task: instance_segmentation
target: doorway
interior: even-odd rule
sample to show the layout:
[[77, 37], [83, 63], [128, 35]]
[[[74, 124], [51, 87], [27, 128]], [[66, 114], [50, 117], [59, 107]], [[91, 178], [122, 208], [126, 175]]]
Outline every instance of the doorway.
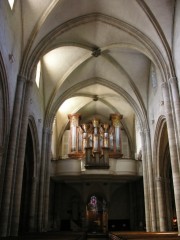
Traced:
[[107, 232], [108, 218], [108, 213], [107, 202], [103, 197], [96, 194], [92, 194], [88, 199], [86, 207], [86, 217], [88, 228], [88, 232], [97, 233], [105, 233]]

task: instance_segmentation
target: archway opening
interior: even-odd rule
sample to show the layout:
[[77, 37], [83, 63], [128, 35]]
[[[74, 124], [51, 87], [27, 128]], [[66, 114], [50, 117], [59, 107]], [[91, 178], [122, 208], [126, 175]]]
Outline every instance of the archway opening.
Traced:
[[[177, 223], [176, 210], [174, 194], [173, 180], [172, 175], [171, 160], [168, 137], [167, 126], [165, 120], [162, 124], [159, 139], [159, 148], [158, 152], [159, 164], [159, 188], [157, 193], [158, 197], [158, 201], [159, 225], [160, 231], [177, 231]], [[160, 200], [163, 199], [163, 201]]]
[[107, 229], [108, 221], [108, 210], [107, 201], [101, 196], [97, 194], [92, 194], [88, 199], [86, 207], [86, 218], [88, 225], [88, 231], [94, 233], [102, 232], [106, 233]]
[[32, 135], [30, 129], [28, 125], [26, 144], [25, 153], [24, 167], [23, 178], [22, 186], [21, 203], [20, 217], [19, 232], [21, 234], [23, 234], [30, 231], [31, 211], [31, 205], [32, 187], [33, 187], [32, 182], [33, 178], [34, 160], [34, 153]]

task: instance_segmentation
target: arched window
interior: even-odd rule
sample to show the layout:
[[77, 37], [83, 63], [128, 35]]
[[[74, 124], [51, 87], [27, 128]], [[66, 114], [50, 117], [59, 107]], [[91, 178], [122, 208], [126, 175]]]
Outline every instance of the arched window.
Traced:
[[15, 0], [8, 0], [9, 4], [11, 9], [13, 9], [14, 4]]
[[40, 81], [41, 71], [41, 62], [39, 61], [37, 65], [36, 72], [36, 79], [35, 80], [38, 87], [39, 88]]

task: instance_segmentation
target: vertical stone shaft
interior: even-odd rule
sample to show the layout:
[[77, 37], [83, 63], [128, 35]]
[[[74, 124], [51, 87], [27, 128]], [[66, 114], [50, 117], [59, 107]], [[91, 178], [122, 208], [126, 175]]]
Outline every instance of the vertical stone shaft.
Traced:
[[[178, 136], [176, 140], [177, 140], [178, 157], [180, 158], [180, 98], [177, 84], [177, 80], [176, 77], [173, 77], [169, 79], [169, 84], [171, 91], [172, 105], [174, 110], [175, 122], [174, 126], [176, 127], [178, 133], [177, 136]], [[179, 170], [180, 168], [180, 162], [179, 164]]]
[[169, 177], [165, 179], [165, 195], [166, 203], [167, 219], [167, 229], [171, 231], [172, 231], [172, 220], [174, 216], [173, 217], [172, 201], [173, 203], [172, 195], [171, 182], [169, 178]]
[[162, 178], [160, 177], [159, 177], [156, 179], [157, 193], [158, 210], [159, 214], [159, 224], [160, 230], [161, 232], [169, 230], [167, 228], [167, 215], [165, 209], [165, 200], [164, 202], [165, 197], [164, 186], [164, 182]]
[[0, 223], [1, 221], [0, 228], [1, 236], [5, 236], [8, 235], [9, 214], [10, 208], [11, 199], [12, 187], [14, 178], [14, 169], [16, 166], [16, 149], [18, 145], [19, 127], [21, 108], [22, 101], [23, 97], [23, 93], [24, 83], [26, 79], [22, 76], [18, 76], [17, 83], [15, 98], [13, 113], [11, 125], [11, 128], [9, 140], [7, 155], [6, 167], [5, 171], [4, 184], [2, 198], [2, 200], [0, 218]]
[[150, 213], [149, 192], [149, 188], [147, 172], [147, 156], [145, 144], [145, 138], [143, 130], [142, 132], [140, 132], [142, 147], [142, 157], [143, 173], [143, 179], [144, 193], [145, 209], [146, 228], [146, 231], [149, 232], [151, 231], [150, 218], [151, 220]]
[[29, 220], [29, 230], [30, 232], [34, 232], [37, 231], [37, 227], [35, 223], [36, 217], [36, 200], [37, 184], [37, 179], [36, 177], [32, 177], [31, 182], [32, 182], [31, 197], [30, 209]]
[[151, 152], [150, 132], [150, 131], [146, 129], [145, 133], [146, 135], [146, 141], [147, 159], [147, 165], [148, 177], [149, 189], [150, 197], [149, 195], [151, 214], [151, 231], [153, 232], [157, 231], [156, 219], [155, 202], [154, 184], [153, 175], [152, 157]]
[[43, 226], [43, 210], [44, 204], [43, 206], [44, 198], [44, 194], [45, 188], [44, 190], [45, 184], [44, 185], [45, 180], [45, 176], [46, 158], [46, 150], [48, 147], [48, 138], [49, 128], [45, 127], [44, 126], [43, 135], [43, 139], [41, 155], [41, 161], [40, 178], [39, 185], [40, 189], [39, 194], [38, 213], [38, 230], [40, 231], [44, 231]]
[[51, 147], [52, 133], [53, 132], [49, 131], [48, 136], [47, 146], [48, 146], [46, 150], [46, 160], [45, 173], [46, 171], [45, 179], [45, 183], [44, 200], [44, 213], [43, 217], [44, 227], [45, 230], [48, 230], [48, 226], [49, 212], [49, 202], [50, 180], [50, 169], [51, 153]]
[[19, 145], [17, 159], [17, 163], [15, 177], [14, 194], [12, 199], [13, 199], [12, 211], [11, 228], [11, 235], [15, 236], [18, 235], [19, 222], [20, 214], [21, 201], [22, 185], [23, 177], [24, 165], [25, 151], [27, 134], [28, 120], [29, 112], [29, 108], [30, 96], [33, 82], [31, 81], [27, 81], [25, 90], [24, 99], [23, 109], [21, 123], [20, 136], [19, 141]]
[[169, 94], [169, 90], [166, 82], [165, 81], [162, 85], [162, 89], [164, 102], [166, 115], [167, 122], [167, 126], [169, 143], [170, 154], [171, 160], [172, 174], [174, 190], [175, 199], [176, 211], [177, 216], [178, 228], [179, 234], [180, 232], [180, 190], [179, 192], [180, 186], [180, 175], [178, 159], [178, 153], [176, 140], [175, 131], [171, 107], [170, 99]]
[[[180, 138], [180, 123], [179, 125], [180, 121], [180, 98], [177, 84], [177, 80], [176, 77], [173, 77], [169, 79], [169, 82], [171, 90], [173, 106], [175, 111], [174, 110], [175, 115], [177, 130], [178, 130], [178, 134], [179, 138]], [[180, 139], [179, 140], [180, 143]]]

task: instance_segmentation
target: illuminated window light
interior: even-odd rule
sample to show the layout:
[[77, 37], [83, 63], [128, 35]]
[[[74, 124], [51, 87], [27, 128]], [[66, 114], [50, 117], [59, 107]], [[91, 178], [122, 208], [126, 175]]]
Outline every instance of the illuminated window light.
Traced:
[[36, 74], [36, 79], [35, 80], [38, 87], [39, 88], [40, 79], [41, 71], [41, 65], [40, 60], [37, 65]]
[[14, 0], [8, 0], [9, 4], [11, 8], [12, 10], [14, 5]]

